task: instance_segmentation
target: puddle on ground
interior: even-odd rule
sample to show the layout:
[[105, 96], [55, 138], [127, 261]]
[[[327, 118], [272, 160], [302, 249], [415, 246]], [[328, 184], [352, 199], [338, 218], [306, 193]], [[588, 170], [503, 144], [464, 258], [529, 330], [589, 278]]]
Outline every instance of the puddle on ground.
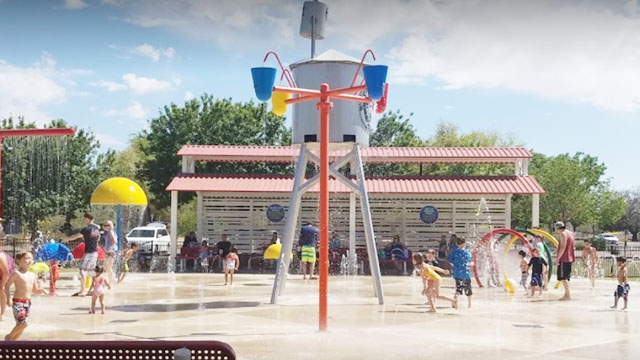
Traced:
[[[225, 309], [238, 308], [256, 307], [260, 305], [260, 302], [238, 301], [217, 301], [215, 302], [193, 303], [158, 304], [141, 304], [119, 305], [110, 307], [107, 309], [124, 312], [139, 312], [143, 313], [156, 312], [161, 313], [161, 312], [184, 311], [193, 310], [216, 309], [227, 308]], [[71, 310], [88, 310], [88, 308], [75, 308]]]
[[513, 324], [514, 327], [521, 328], [543, 328], [545, 327], [537, 324]]
[[109, 322], [111, 323], [133, 323], [139, 321], [137, 320], [132, 320], [123, 319], [119, 320], [113, 320]]

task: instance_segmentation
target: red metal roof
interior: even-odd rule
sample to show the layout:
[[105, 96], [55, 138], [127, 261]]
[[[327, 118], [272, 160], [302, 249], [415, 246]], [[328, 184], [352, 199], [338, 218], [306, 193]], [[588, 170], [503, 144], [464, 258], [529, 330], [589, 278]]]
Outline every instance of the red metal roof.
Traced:
[[[543, 194], [544, 190], [532, 176], [502, 176], [498, 177], [417, 177], [395, 178], [367, 178], [367, 189], [369, 193], [412, 194]], [[294, 179], [290, 176], [243, 176], [196, 174], [181, 174], [173, 179], [166, 191], [238, 192], [245, 193], [291, 193]], [[348, 193], [349, 189], [343, 184], [334, 179], [330, 179], [329, 188], [331, 192]], [[318, 192], [317, 184], [309, 191]]]
[[[532, 154], [528, 149], [521, 147], [363, 147], [362, 152], [363, 161], [373, 163], [513, 163], [518, 159], [527, 159], [532, 158]], [[288, 146], [240, 146], [218, 145], [184, 145], [177, 154], [181, 156], [191, 156], [202, 161], [237, 162], [294, 162], [299, 154], [299, 148]], [[346, 154], [348, 150], [337, 150], [331, 152], [331, 157], [335, 158]]]

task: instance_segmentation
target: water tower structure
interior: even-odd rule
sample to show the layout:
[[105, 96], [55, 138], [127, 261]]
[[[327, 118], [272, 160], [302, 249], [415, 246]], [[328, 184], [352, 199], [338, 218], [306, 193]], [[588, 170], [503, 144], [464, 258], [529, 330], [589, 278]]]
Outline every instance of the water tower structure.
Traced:
[[[293, 125], [292, 144], [299, 147], [299, 154], [295, 167], [294, 183], [287, 212], [281, 250], [270, 302], [275, 304], [285, 285], [300, 211], [302, 196], [318, 183], [320, 188], [319, 211], [320, 254], [319, 267], [319, 319], [321, 332], [327, 328], [328, 243], [329, 221], [329, 178], [331, 177], [350, 188], [350, 239], [349, 250], [350, 262], [355, 263], [355, 239], [356, 195], [359, 199], [370, 270], [372, 277], [374, 290], [380, 304], [384, 304], [384, 297], [361, 152], [369, 143], [369, 127], [373, 105], [379, 113], [385, 109], [387, 89], [386, 80], [387, 67], [382, 65], [368, 65], [363, 62], [368, 53], [375, 59], [374, 52], [367, 50], [360, 61], [331, 49], [315, 56], [315, 39], [323, 39], [328, 10], [326, 5], [317, 1], [306, 1], [304, 5], [300, 35], [311, 39], [312, 44], [311, 57], [292, 64], [287, 70], [273, 51], [266, 54], [265, 61], [271, 53], [275, 56], [289, 87], [274, 86], [277, 69], [267, 67], [251, 68], [257, 98], [266, 101], [273, 97], [273, 107], [281, 112], [288, 105], [293, 105]], [[309, 179], [305, 179], [306, 168], [309, 162], [319, 165], [320, 171]], [[339, 171], [350, 164], [351, 178]], [[328, 156], [334, 151], [331, 164]]]

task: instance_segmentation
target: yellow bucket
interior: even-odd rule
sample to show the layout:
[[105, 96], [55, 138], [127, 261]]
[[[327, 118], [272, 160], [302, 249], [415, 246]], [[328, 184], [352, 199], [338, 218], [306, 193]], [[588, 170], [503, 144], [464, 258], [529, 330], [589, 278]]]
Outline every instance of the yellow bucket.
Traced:
[[290, 94], [285, 92], [274, 92], [272, 95], [272, 112], [279, 116], [283, 116], [286, 112], [287, 108], [287, 104], [285, 102], [290, 96]]
[[[265, 251], [263, 257], [266, 260], [275, 260], [279, 259], [282, 247], [282, 244], [271, 244]], [[290, 254], [290, 258], [292, 259], [294, 254]]]

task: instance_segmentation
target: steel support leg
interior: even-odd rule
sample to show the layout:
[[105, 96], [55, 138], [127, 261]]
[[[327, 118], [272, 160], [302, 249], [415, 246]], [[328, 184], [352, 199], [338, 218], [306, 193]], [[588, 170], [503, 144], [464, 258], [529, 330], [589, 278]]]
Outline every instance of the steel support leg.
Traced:
[[293, 187], [288, 209], [286, 215], [286, 222], [282, 240], [282, 246], [279, 260], [277, 263], [276, 273], [271, 298], [271, 304], [276, 304], [278, 295], [280, 295], [284, 289], [290, 262], [290, 255], [292, 251], [294, 238], [301, 202], [302, 193], [300, 189], [305, 177], [307, 161], [307, 144], [302, 144], [300, 150], [299, 158], [295, 168], [295, 174]]
[[372, 221], [366, 184], [360, 149], [358, 143], [355, 146], [355, 157], [354, 161], [358, 180], [361, 189], [360, 194], [361, 207], [369, 260], [370, 268], [374, 289], [379, 301], [380, 306], [384, 304], [384, 296], [380, 270]]

